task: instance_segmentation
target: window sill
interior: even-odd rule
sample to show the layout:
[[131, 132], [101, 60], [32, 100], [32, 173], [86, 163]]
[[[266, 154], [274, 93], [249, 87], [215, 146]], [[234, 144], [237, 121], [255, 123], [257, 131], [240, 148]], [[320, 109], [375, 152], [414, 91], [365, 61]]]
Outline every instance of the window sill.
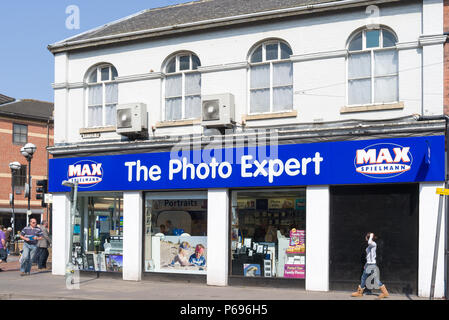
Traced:
[[197, 118], [199, 119], [180, 120], [170, 121], [157, 122], [156, 124], [156, 128], [174, 127], [181, 126], [188, 126], [192, 125], [199, 124], [201, 123], [201, 119]]
[[396, 102], [398, 103], [384, 104], [377, 105], [355, 106], [346, 106], [342, 108], [341, 107], [340, 113], [342, 114], [349, 113], [362, 112], [379, 111], [390, 110], [403, 109], [404, 107], [404, 103], [402, 102]]
[[297, 112], [298, 111], [294, 110], [292, 111], [282, 112], [270, 113], [254, 114], [246, 115], [242, 115], [242, 120], [243, 122], [255, 120], [265, 120], [269, 119], [286, 118], [297, 117]]
[[86, 134], [99, 133], [110, 132], [114, 132], [116, 131], [116, 127], [114, 126], [108, 126], [104, 127], [86, 128], [81, 128], [79, 131], [80, 134]]

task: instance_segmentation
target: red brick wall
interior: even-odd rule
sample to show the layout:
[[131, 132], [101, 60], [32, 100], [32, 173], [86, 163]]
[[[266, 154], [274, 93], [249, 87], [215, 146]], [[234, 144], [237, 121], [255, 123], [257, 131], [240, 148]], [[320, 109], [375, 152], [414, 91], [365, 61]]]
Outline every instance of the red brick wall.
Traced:
[[[33, 179], [32, 183], [31, 208], [43, 209], [40, 205], [40, 200], [36, 200], [36, 182], [47, 177], [47, 153], [46, 149], [47, 145], [53, 145], [53, 125], [51, 124], [49, 130], [49, 143], [47, 139], [47, 123], [34, 121], [11, 119], [4, 117], [0, 117], [0, 207], [5, 208], [9, 208], [9, 195], [11, 192], [11, 171], [8, 164], [15, 161], [28, 166], [28, 162], [20, 152], [22, 145], [13, 144], [12, 135], [13, 127], [13, 123], [28, 125], [28, 142], [35, 144], [37, 149], [31, 162], [31, 175]], [[27, 201], [23, 193], [20, 195], [15, 195], [15, 207], [27, 209]], [[43, 218], [48, 221], [47, 210], [44, 210], [44, 214]]]
[[[446, 43], [444, 47], [444, 114], [449, 115], [449, 43]], [[444, 33], [449, 32], [449, 0], [444, 0]]]

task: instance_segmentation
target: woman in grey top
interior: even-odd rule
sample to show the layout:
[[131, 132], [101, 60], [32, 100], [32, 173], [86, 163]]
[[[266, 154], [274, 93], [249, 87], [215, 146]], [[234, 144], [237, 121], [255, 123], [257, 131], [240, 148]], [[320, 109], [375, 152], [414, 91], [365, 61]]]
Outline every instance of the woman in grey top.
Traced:
[[356, 292], [352, 293], [351, 297], [362, 297], [365, 289], [367, 279], [374, 271], [377, 275], [375, 275], [374, 279], [377, 283], [377, 288], [381, 289], [381, 293], [378, 298], [380, 299], [390, 296], [384, 284], [381, 282], [376, 271], [378, 271], [378, 268], [376, 264], [376, 253], [377, 245], [374, 240], [378, 238], [372, 233], [367, 233], [364, 239], [368, 242], [368, 246], [366, 249], [366, 264], [365, 264], [361, 279], [361, 283], [358, 287]]

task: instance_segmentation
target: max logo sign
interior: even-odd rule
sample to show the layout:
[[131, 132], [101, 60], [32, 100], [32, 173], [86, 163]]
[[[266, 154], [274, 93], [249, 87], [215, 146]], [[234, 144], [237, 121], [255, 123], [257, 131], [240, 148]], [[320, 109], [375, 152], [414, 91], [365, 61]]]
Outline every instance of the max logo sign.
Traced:
[[357, 150], [355, 159], [354, 160], [354, 165], [357, 172], [369, 177], [379, 179], [386, 179], [395, 177], [400, 175], [411, 169], [413, 158], [409, 147], [405, 147], [395, 144], [384, 143], [380, 144], [375, 144], [362, 149]]
[[68, 180], [72, 182], [77, 181], [80, 188], [87, 188], [92, 187], [101, 182], [103, 178], [103, 171], [101, 163], [97, 163], [93, 161], [88, 160], [84, 160], [76, 163], [72, 165], [69, 165], [68, 174]]

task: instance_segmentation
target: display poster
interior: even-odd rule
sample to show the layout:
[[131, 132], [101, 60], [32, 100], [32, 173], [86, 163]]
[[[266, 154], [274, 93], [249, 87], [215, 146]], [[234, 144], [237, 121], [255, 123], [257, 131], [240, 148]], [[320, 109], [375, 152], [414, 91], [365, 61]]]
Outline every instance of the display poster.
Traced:
[[106, 268], [108, 272], [122, 272], [123, 270], [123, 256], [121, 255], [116, 255], [108, 254], [110, 255], [106, 255]]
[[279, 198], [277, 199], [269, 199], [268, 202], [268, 208], [271, 209], [284, 209], [293, 208], [294, 206], [294, 200], [292, 199]]
[[110, 221], [108, 216], [99, 216], [99, 225], [100, 233], [109, 233], [110, 231]]
[[284, 267], [284, 278], [292, 278], [305, 279], [305, 265], [287, 264], [285, 264]]
[[295, 199], [295, 210], [298, 210], [305, 209], [305, 198], [300, 198], [302, 199]]
[[305, 253], [305, 230], [300, 230], [292, 229], [290, 232], [290, 239], [289, 246], [286, 251], [288, 253]]
[[156, 265], [156, 271], [161, 272], [193, 273], [204, 274], [207, 269], [207, 237], [192, 236], [190, 237], [170, 236], [160, 237], [160, 248], [159, 253], [153, 251], [153, 255], [159, 254], [159, 259], [153, 259], [161, 262], [158, 269]]
[[244, 271], [244, 276], [249, 277], [257, 277], [261, 276], [261, 266], [258, 264], [245, 264], [243, 265]]
[[238, 209], [255, 209], [256, 201], [255, 199], [240, 199], [238, 200], [237, 201], [237, 205]]
[[175, 200], [168, 199], [166, 200], [153, 200], [153, 209], [156, 210], [165, 210], [163, 211], [172, 210], [195, 211], [199, 211], [207, 209], [207, 200], [202, 199], [202, 200], [195, 199], [193, 200], [189, 199]]

